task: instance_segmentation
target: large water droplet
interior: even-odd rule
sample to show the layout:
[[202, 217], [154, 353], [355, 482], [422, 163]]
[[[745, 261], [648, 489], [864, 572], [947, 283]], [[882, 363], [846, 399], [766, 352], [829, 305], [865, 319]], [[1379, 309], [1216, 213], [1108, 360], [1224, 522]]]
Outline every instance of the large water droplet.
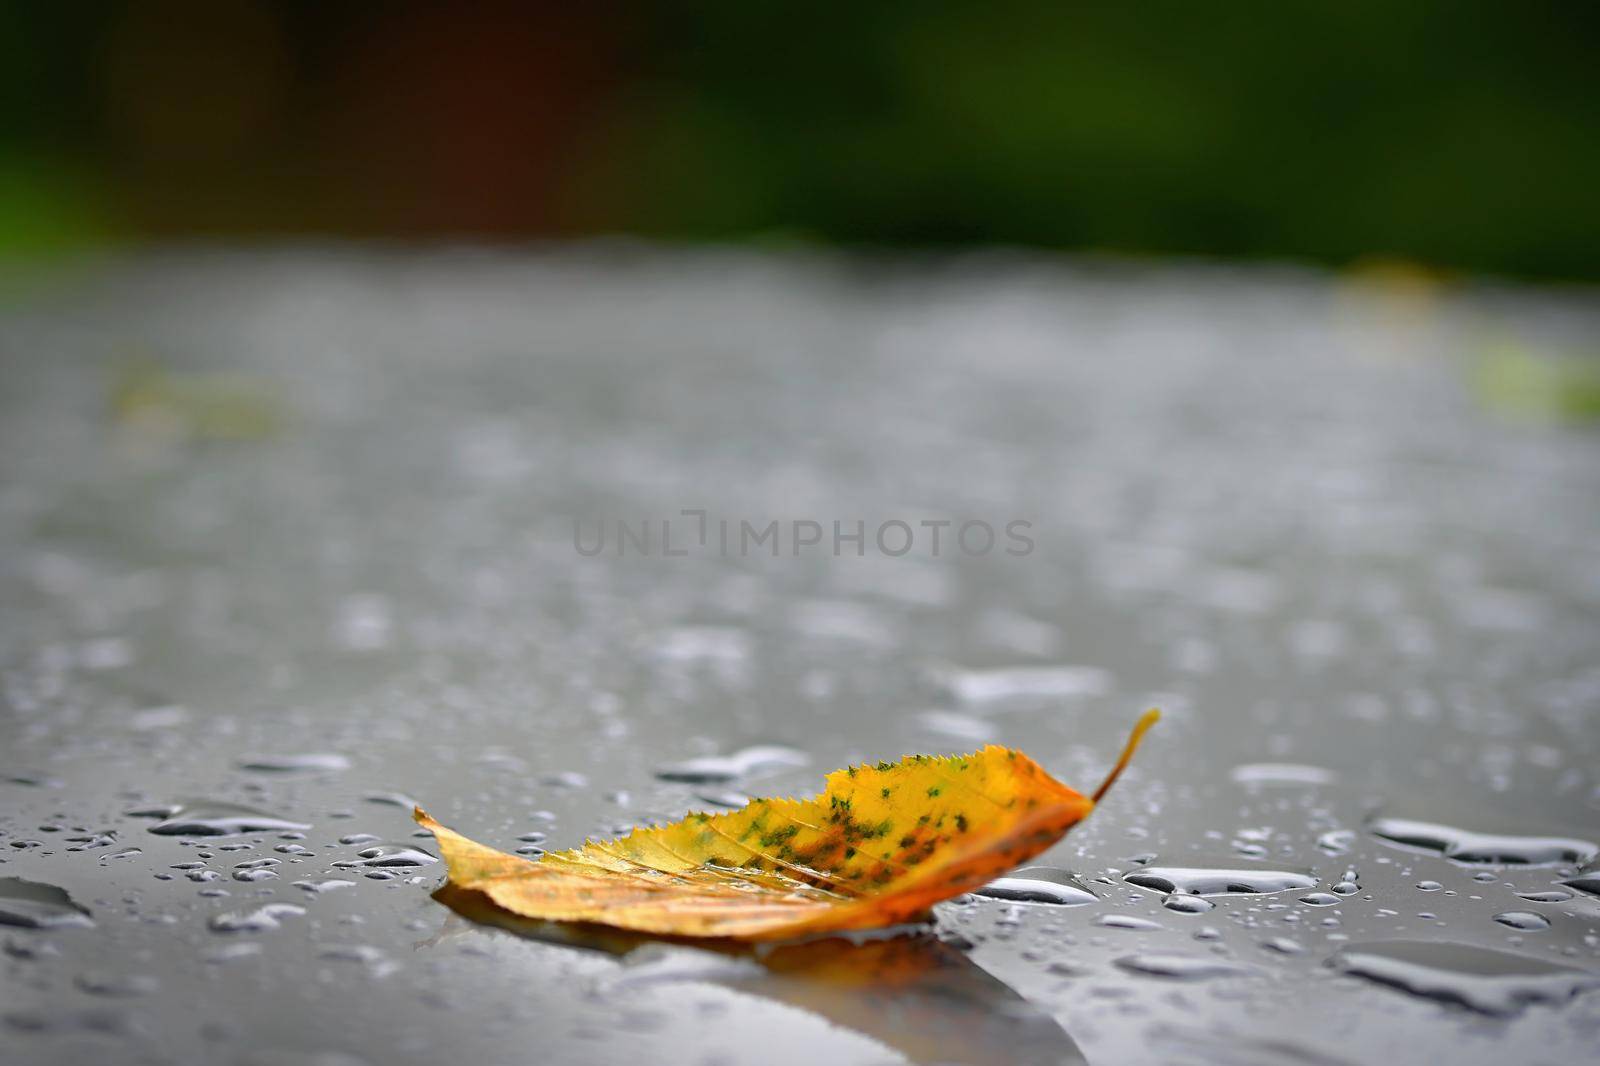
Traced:
[[1162, 929], [1161, 925], [1153, 920], [1136, 916], [1123, 914], [1105, 914], [1095, 919], [1094, 924], [1102, 927], [1145, 931]]
[[1580, 870], [1577, 876], [1560, 882], [1569, 887], [1591, 894], [1600, 896], [1600, 866], [1591, 866]]
[[56, 886], [15, 877], [0, 878], [0, 924], [36, 929], [70, 926], [90, 926], [94, 924], [89, 911], [74, 901], [66, 891]]
[[375, 867], [417, 867], [437, 863], [437, 857], [427, 852], [407, 845], [393, 844], [381, 844], [361, 849], [356, 859], [338, 861], [331, 865], [338, 868]]
[[1496, 914], [1493, 919], [1499, 923], [1521, 931], [1541, 931], [1549, 928], [1551, 924], [1549, 919], [1539, 913], [1528, 911], [1510, 911]]
[[729, 809], [739, 809], [747, 806], [752, 797], [744, 793], [732, 790], [702, 790], [695, 793], [695, 798], [712, 806]]
[[1023, 667], [987, 670], [959, 671], [948, 677], [948, 687], [956, 698], [966, 704], [994, 704], [1014, 702], [1032, 702], [1105, 695], [1112, 689], [1112, 676], [1103, 669], [1087, 666], [1065, 665], [1053, 667]]
[[1552, 889], [1539, 891], [1517, 892], [1518, 897], [1530, 902], [1541, 903], [1556, 903], [1565, 902], [1573, 898], [1573, 893], [1562, 889]]
[[1322, 786], [1335, 783], [1338, 778], [1334, 771], [1313, 765], [1286, 763], [1252, 763], [1234, 767], [1229, 775], [1236, 784], [1255, 786], [1298, 787]]
[[1392, 941], [1346, 947], [1328, 961], [1340, 971], [1414, 994], [1496, 1016], [1510, 1016], [1521, 1012], [1529, 1003], [1562, 1003], [1588, 988], [1600, 987], [1600, 976], [1541, 960], [1483, 948], [1442, 941]]
[[1600, 846], [1584, 839], [1480, 833], [1437, 823], [1395, 818], [1378, 818], [1369, 823], [1368, 828], [1374, 835], [1388, 842], [1435, 852], [1462, 864], [1545, 865], [1586, 862], [1595, 856]]
[[807, 754], [794, 748], [772, 745], [749, 747], [727, 755], [700, 757], [661, 767], [655, 773], [660, 780], [697, 784], [724, 784], [739, 780], [758, 771], [781, 767], [796, 767], [808, 765], [811, 760]]
[[321, 771], [338, 771], [348, 769], [350, 765], [349, 759], [342, 755], [330, 753], [301, 753], [276, 755], [256, 754], [243, 757], [238, 761], [238, 767], [247, 770], [269, 772]]
[[131, 816], [161, 818], [160, 822], [150, 827], [152, 833], [171, 836], [228, 836], [254, 832], [305, 830], [311, 828], [309, 824], [293, 821], [252, 808], [235, 804], [194, 799], [164, 806], [126, 812]]
[[1317, 887], [1317, 878], [1308, 871], [1242, 867], [1237, 868], [1176, 867], [1152, 866], [1130, 871], [1123, 878], [1129, 883], [1163, 892], [1200, 895], [1261, 894], [1297, 889], [1309, 889]]
[[1249, 967], [1214, 957], [1186, 955], [1179, 953], [1151, 952], [1124, 956], [1115, 960], [1115, 965], [1126, 971], [1143, 975], [1182, 980], [1199, 980], [1221, 977], [1250, 975], [1256, 971]]
[[1020, 869], [1008, 876], [997, 879], [974, 891], [975, 895], [1015, 902], [1038, 903], [1072, 906], [1097, 902], [1098, 897], [1082, 885], [1078, 878], [1066, 870], [1040, 866]]
[[78, 975], [74, 982], [79, 989], [90, 994], [108, 997], [131, 997], [149, 994], [159, 990], [161, 982], [153, 976], [146, 974], [121, 974], [99, 971], [91, 971]]
[[217, 932], [229, 933], [240, 932], [259, 932], [279, 929], [283, 918], [306, 914], [306, 908], [291, 903], [270, 903], [248, 912], [223, 913], [212, 917], [208, 923], [209, 928]]

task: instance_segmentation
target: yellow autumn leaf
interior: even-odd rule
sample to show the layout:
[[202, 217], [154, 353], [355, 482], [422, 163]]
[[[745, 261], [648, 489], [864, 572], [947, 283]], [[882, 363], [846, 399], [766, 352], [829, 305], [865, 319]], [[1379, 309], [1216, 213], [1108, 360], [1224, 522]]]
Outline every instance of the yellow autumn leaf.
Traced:
[[1159, 713], [1153, 709], [1139, 719], [1117, 764], [1091, 798], [1060, 783], [1022, 752], [992, 745], [964, 757], [907, 756], [898, 763], [855, 766], [830, 773], [825, 791], [809, 799], [755, 799], [739, 811], [717, 814], [696, 812], [669, 826], [635, 829], [626, 836], [528, 860], [475, 842], [436, 822], [418, 807], [414, 819], [435, 834], [455, 887], [481, 892], [496, 905], [523, 917], [600, 924], [660, 935], [761, 941], [888, 926], [925, 918], [933, 904], [979, 887], [1053, 845], [1090, 811], [1120, 774]]

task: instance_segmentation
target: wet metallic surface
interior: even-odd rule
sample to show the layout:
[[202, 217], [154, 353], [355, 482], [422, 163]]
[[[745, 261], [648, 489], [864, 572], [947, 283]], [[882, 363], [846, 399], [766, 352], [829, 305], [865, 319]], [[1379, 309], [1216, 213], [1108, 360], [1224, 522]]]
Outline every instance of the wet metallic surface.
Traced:
[[[9, 1062], [729, 1062], [1010, 1061], [1340, 1063], [1446, 1055], [1455, 1063], [1589, 1062], [1600, 1043], [1600, 995], [1571, 973], [1600, 973], [1600, 902], [1583, 867], [1600, 827], [1600, 437], [1590, 430], [1497, 422], [1470, 392], [1471, 356], [1488, 337], [1592, 348], [1600, 309], [1586, 293], [1372, 290], [1294, 271], [1150, 270], [984, 257], [922, 266], [598, 248], [557, 254], [177, 253], [79, 267], [0, 308], [0, 876], [65, 890], [12, 906], [59, 920], [0, 924], [0, 1036]], [[430, 895], [443, 871], [406, 816], [412, 799], [476, 839], [532, 853], [744, 794], [811, 792], [835, 765], [998, 742], [1023, 748], [1072, 785], [1095, 783], [1139, 711], [1156, 703], [1168, 714], [1102, 809], [1038, 862], [1075, 873], [1098, 899], [1077, 907], [972, 897], [942, 906], [930, 937], [816, 945], [760, 958], [521, 926]], [[734, 521], [1031, 520], [1029, 555], [783, 553], [578, 554], [572, 522], [681, 519], [684, 508]], [[119, 366], [143, 358], [182, 375], [218, 371], [282, 415], [231, 440], [175, 406], [116, 421], [106, 411]], [[1534, 1000], [1450, 992], [1466, 950], [1383, 946], [1440, 941], [1537, 960]], [[1300, 874], [1279, 891], [1175, 898], [1129, 881], [1142, 868]], [[711, 762], [749, 773], [683, 773], [708, 758], [773, 747], [790, 755]]]

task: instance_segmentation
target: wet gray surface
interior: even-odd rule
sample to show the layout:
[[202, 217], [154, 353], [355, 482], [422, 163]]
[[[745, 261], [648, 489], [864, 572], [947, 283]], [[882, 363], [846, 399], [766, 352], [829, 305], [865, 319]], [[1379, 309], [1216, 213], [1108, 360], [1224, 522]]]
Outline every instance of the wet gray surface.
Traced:
[[[1593, 344], [1600, 308], [1586, 293], [1374, 289], [1298, 272], [1150, 269], [981, 257], [929, 265], [595, 249], [563, 253], [175, 253], [79, 266], [0, 310], [0, 1044], [5, 1062], [865, 1062], [908, 1061], [1348, 1063], [1444, 1056], [1457, 1063], [1591, 1062], [1600, 1040], [1600, 875], [1581, 876], [1600, 836], [1600, 437], [1587, 430], [1496, 422], [1467, 388], [1470, 356], [1489, 336], [1554, 347]], [[1168, 711], [1128, 775], [1091, 819], [1038, 861], [1057, 903], [973, 897], [942, 906], [932, 935], [882, 944], [824, 942], [753, 958], [523, 927], [430, 896], [443, 874], [403, 808], [410, 796], [462, 831], [504, 848], [560, 847], [744, 793], [811, 792], [835, 765], [998, 742], [1023, 748], [1073, 785], [1097, 782], [1139, 710]], [[106, 406], [123, 364], [142, 358], [185, 375], [228, 371], [229, 383], [180, 385], [118, 420]], [[576, 552], [573, 521], [656, 523], [651, 555]], [[926, 520], [1002, 530], [988, 555], [928, 550]], [[774, 745], [717, 782], [658, 778], [663, 765]], [[263, 434], [205, 414], [219, 389], [278, 424]], [[738, 521], [782, 523], [780, 556], [737, 550]], [[890, 558], [871, 535], [893, 518], [917, 534], [913, 551]], [[831, 525], [866, 522], [865, 556], [832, 554]], [[793, 520], [820, 522], [823, 545], [791, 553]], [[1030, 522], [1031, 552], [1006, 554], [1010, 521]], [[705, 547], [683, 509], [709, 512]]]

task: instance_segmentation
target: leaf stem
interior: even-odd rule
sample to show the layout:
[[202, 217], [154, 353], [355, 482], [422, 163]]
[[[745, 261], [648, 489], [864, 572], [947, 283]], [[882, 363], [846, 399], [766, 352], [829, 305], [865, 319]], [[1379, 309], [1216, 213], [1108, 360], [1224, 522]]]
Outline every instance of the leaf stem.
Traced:
[[1146, 733], [1162, 717], [1158, 708], [1151, 708], [1142, 715], [1134, 727], [1119, 758], [1090, 800], [1096, 805], [1120, 776], [1129, 763]]

